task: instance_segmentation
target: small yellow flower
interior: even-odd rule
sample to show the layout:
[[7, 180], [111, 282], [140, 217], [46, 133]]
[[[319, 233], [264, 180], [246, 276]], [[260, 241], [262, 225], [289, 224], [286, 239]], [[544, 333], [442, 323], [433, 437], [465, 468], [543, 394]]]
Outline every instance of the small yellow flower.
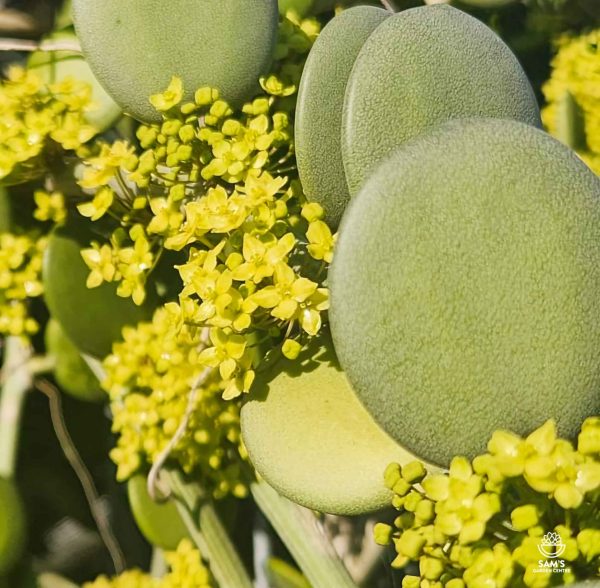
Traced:
[[327, 263], [331, 263], [333, 256], [333, 252], [335, 241], [330, 229], [323, 221], [317, 220], [310, 223], [309, 227], [306, 234], [309, 242], [308, 249], [309, 254], [316, 260], [322, 260]]
[[150, 97], [150, 102], [155, 109], [161, 112], [164, 112], [169, 110], [180, 103], [183, 97], [183, 83], [180, 77], [173, 76], [166, 90], [162, 93], [156, 94]]
[[79, 183], [84, 189], [91, 189], [106, 186], [111, 179], [119, 172], [121, 168], [128, 170], [134, 169], [138, 162], [134, 147], [129, 145], [126, 141], [117, 141], [111, 145], [102, 144], [98, 155], [85, 160], [86, 168], [83, 174], [83, 178]]
[[41, 221], [51, 221], [57, 223], [62, 222], [66, 217], [66, 211], [63, 193], [55, 192], [50, 193], [40, 190], [34, 191], [34, 200], [37, 207], [34, 213], [34, 218]]
[[278, 240], [272, 234], [268, 233], [263, 239], [259, 239], [247, 233], [244, 235], [243, 248], [243, 258], [244, 262], [239, 265], [233, 270], [232, 275], [233, 279], [243, 281], [251, 280], [257, 284], [263, 281], [264, 279], [273, 275], [276, 266], [281, 262], [287, 262], [287, 256], [292, 250], [296, 243], [296, 239], [292, 233], [288, 233]]
[[98, 189], [91, 201], [80, 204], [77, 206], [78, 210], [81, 215], [90, 218], [93, 222], [101, 218], [108, 212], [114, 201], [115, 194], [111, 187], [105, 186]]
[[92, 242], [91, 248], [83, 249], [81, 255], [85, 263], [90, 270], [86, 283], [87, 288], [94, 288], [99, 286], [104, 282], [111, 282], [117, 278], [117, 268], [118, 252], [115, 252], [111, 246], [106, 244], [100, 246], [97, 242]]
[[75, 150], [95, 136], [97, 131], [93, 126], [85, 124], [81, 113], [69, 112], [63, 116], [58, 127], [50, 133], [51, 138], [62, 146], [65, 150]]
[[317, 291], [318, 285], [307, 278], [298, 277], [290, 266], [280, 261], [276, 266], [274, 272], [274, 285], [265, 287], [254, 294], [251, 298], [257, 305], [264, 308], [271, 309], [272, 316], [282, 320], [290, 320], [296, 314], [300, 303], [305, 301]]
[[176, 204], [164, 198], [154, 198], [150, 200], [150, 207], [154, 216], [148, 225], [147, 229], [148, 233], [167, 234], [171, 234], [177, 231], [180, 227], [183, 221], [183, 215]]

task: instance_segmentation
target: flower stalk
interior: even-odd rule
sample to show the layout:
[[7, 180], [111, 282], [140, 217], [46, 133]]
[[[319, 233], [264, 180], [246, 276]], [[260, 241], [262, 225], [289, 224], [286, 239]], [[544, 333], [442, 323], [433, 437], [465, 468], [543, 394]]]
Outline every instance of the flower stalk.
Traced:
[[297, 505], [281, 496], [265, 482], [259, 482], [251, 485], [251, 492], [256, 502], [294, 558], [313, 588], [357, 588], [357, 584], [353, 580], [320, 527], [318, 521], [312, 512]]

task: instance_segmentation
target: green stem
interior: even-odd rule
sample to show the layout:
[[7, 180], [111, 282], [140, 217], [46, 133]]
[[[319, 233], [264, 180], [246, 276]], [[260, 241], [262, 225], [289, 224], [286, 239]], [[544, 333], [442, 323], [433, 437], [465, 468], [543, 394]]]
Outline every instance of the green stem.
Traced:
[[270, 522], [304, 573], [313, 588], [358, 588], [319, 526], [318, 522], [312, 511], [303, 508], [280, 496], [274, 489], [264, 482], [252, 484], [251, 491], [256, 503]]
[[176, 503], [180, 514], [193, 540], [203, 555], [208, 561], [213, 574], [221, 588], [253, 588], [253, 584], [210, 499], [205, 496], [199, 486], [185, 481], [181, 472], [173, 470], [169, 471], [164, 470], [163, 475], [177, 499]]
[[39, 376], [43, 374], [48, 373], [54, 371], [56, 364], [56, 358], [50, 355], [33, 356], [27, 363], [27, 367], [32, 377]]
[[13, 476], [16, 464], [21, 418], [26, 396], [32, 385], [32, 380], [28, 364], [31, 354], [31, 349], [23, 340], [17, 337], [7, 337], [5, 341], [5, 356], [2, 371], [3, 382], [0, 397], [0, 477], [9, 478]]
[[150, 575], [154, 578], [160, 579], [167, 573], [168, 569], [167, 563], [164, 556], [163, 550], [158, 548], [154, 548], [152, 554], [150, 569]]

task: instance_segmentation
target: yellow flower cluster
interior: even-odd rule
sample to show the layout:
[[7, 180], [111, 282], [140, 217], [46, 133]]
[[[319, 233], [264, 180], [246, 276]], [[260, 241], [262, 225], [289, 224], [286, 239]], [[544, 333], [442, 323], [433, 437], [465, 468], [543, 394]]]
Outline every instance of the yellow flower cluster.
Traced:
[[547, 104], [542, 113], [544, 123], [551, 133], [560, 137], [566, 135], [573, 137], [574, 147], [582, 158], [596, 173], [600, 174], [600, 28], [577, 37], [564, 36], [559, 40], [557, 53], [552, 63], [552, 75], [543, 88]]
[[[92, 199], [78, 205], [79, 213], [95, 221], [109, 214], [121, 222], [109, 244], [97, 244], [83, 254], [91, 273], [88, 287], [98, 286], [104, 281], [125, 282], [118, 290], [120, 296], [132, 296], [137, 304], [143, 303], [145, 282], [163, 248], [178, 250], [200, 241], [204, 249], [218, 248], [222, 243], [206, 235], [228, 236], [235, 231], [263, 236], [278, 222], [291, 215], [285, 202], [300, 190], [290, 188], [296, 172], [293, 154], [293, 112], [296, 92], [305, 58], [320, 28], [316, 20], [293, 21], [286, 18], [281, 25], [273, 73], [260, 81], [264, 92], [236, 113], [219, 96], [218, 91], [206, 87], [197, 91], [194, 102], [182, 104], [183, 88], [180, 78], [174, 78], [165, 92], [151, 97], [150, 101], [163, 117], [162, 125], [141, 125], [136, 133], [143, 151], [139, 153], [124, 140], [110, 145], [100, 143], [90, 151], [80, 186], [94, 192]], [[322, 221], [310, 229], [311, 251], [330, 261], [327, 249], [332, 236]]]
[[170, 569], [163, 578], [155, 578], [139, 570], [130, 570], [114, 578], [100, 577], [93, 582], [89, 582], [83, 585], [83, 588], [211, 588], [213, 584], [209, 571], [203, 562], [199, 551], [194, 548], [189, 540], [183, 540], [175, 552], [166, 552], [165, 557]]
[[21, 183], [42, 176], [47, 170], [46, 154], [53, 149], [53, 145], [61, 147], [65, 150], [76, 150], [91, 139], [97, 132], [95, 128], [87, 124], [84, 117], [85, 111], [90, 106], [91, 90], [90, 85], [67, 78], [56, 84], [45, 85], [33, 72], [17, 67], [12, 67], [8, 70], [7, 78], [0, 87], [0, 183], [7, 184]]
[[[556, 437], [555, 422], [549, 421], [524, 439], [506, 431], [495, 432], [488, 445], [488, 453], [477, 457], [472, 462], [459, 456], [453, 460], [448, 473], [428, 476], [422, 464], [414, 462], [403, 467], [392, 463], [385, 472], [386, 485], [393, 491], [393, 506], [401, 512], [392, 525], [379, 523], [375, 529], [375, 540], [381, 544], [393, 543], [397, 554], [392, 566], [402, 568], [410, 562], [418, 562], [419, 576], [405, 576], [402, 588], [464, 588], [526, 586], [542, 588], [556, 583], [557, 574], [545, 573], [544, 562], [555, 557], [553, 551], [558, 543], [563, 546], [559, 555], [568, 564], [560, 575], [559, 583], [568, 583], [597, 576], [600, 571], [600, 535], [598, 514], [600, 506], [600, 418], [590, 418], [583, 424], [576, 449], [570, 442]], [[545, 552], [539, 549], [547, 533], [556, 538]]]
[[113, 578], [109, 578], [105, 576], [98, 577], [95, 581], [85, 583], [82, 588], [158, 588], [159, 585], [158, 580], [139, 570], [129, 570]]
[[[328, 309], [328, 291], [319, 284], [318, 277], [306, 278], [306, 264], [291, 261], [293, 255], [299, 255], [309, 241], [306, 235], [313, 227], [323, 226], [326, 238], [315, 243], [320, 258], [330, 257], [333, 238], [327, 226], [319, 219], [309, 223], [299, 215], [291, 225], [286, 200], [292, 197], [291, 191], [278, 200], [275, 191], [280, 183], [265, 172], [259, 176], [249, 176], [240, 192], [230, 196], [221, 188], [215, 188], [199, 200], [186, 205], [184, 231], [185, 241], [193, 243], [187, 263], [178, 267], [184, 286], [180, 296], [180, 305], [184, 324], [211, 327], [211, 345], [198, 359], [209, 367], [219, 368], [223, 381], [223, 398], [230, 399], [248, 391], [254, 377], [251, 343], [257, 336], [266, 341], [272, 333], [277, 340], [283, 333], [285, 339], [300, 338], [303, 332], [312, 337], [320, 330], [322, 322], [321, 313]], [[235, 198], [248, 203], [250, 214], [244, 212], [234, 228], [221, 229], [213, 224], [222, 222], [224, 214], [211, 216], [212, 209]], [[208, 238], [215, 238], [216, 244], [208, 249]], [[198, 242], [206, 248], [196, 248]]]
[[[187, 409], [191, 389], [205, 368], [199, 358], [203, 352], [194, 329], [180, 328], [180, 315], [177, 304], [171, 304], [157, 310], [151, 323], [141, 323], [135, 328], [124, 328], [124, 341], [114, 346], [113, 354], [108, 356], [104, 363], [106, 378], [103, 384], [110, 394], [113, 417], [113, 431], [119, 435], [117, 445], [111, 452], [111, 457], [118, 467], [117, 479], [124, 480], [153, 463], [171, 440], [183, 419]], [[244, 476], [246, 454], [240, 439], [239, 404], [222, 400], [218, 376], [216, 371], [198, 388], [188, 428], [170, 456], [186, 473], [194, 473], [200, 483], [218, 499], [227, 495], [246, 496], [247, 482]], [[233, 345], [225, 351], [236, 357], [240, 354]]]
[[169, 456], [187, 472], [192, 473], [217, 497], [246, 494], [246, 456], [240, 441], [239, 424], [240, 397], [249, 391], [264, 357], [273, 352], [295, 357], [308, 338], [319, 333], [330, 300], [324, 284], [335, 241], [319, 205], [305, 203], [294, 158], [293, 123], [297, 89], [306, 56], [320, 29], [317, 20], [283, 20], [272, 73], [260, 80], [262, 92], [238, 110], [232, 109], [213, 88], [198, 89], [192, 102], [184, 103], [182, 81], [175, 77], [165, 91], [149, 98], [162, 117], [162, 123], [138, 127], [139, 151], [125, 141], [90, 146], [80, 185], [92, 195], [78, 206], [80, 213], [93, 220], [113, 218], [114, 228], [110, 242], [94, 242], [81, 253], [90, 271], [87, 285], [94, 288], [104, 282], [118, 282], [118, 293], [142, 303], [148, 277], [165, 250], [178, 251], [182, 261], [177, 267], [182, 285], [178, 300], [156, 311], [153, 321], [124, 331], [124, 343], [115, 345], [105, 364], [118, 442], [112, 454], [121, 481], [155, 463], [185, 419], [191, 388], [201, 374], [209, 374], [198, 390], [187, 430]]
[[[131, 297], [136, 304], [142, 304], [146, 297], [146, 279], [158, 259], [152, 252], [152, 245], [142, 224], [136, 224], [129, 229], [128, 234], [121, 230], [117, 230], [113, 233], [110, 245], [91, 242], [91, 247], [81, 250], [82, 258], [90, 270], [86, 284], [88, 288], [94, 288], [105, 282], [118, 282], [117, 295], [124, 297]], [[128, 245], [124, 246], [120, 244], [125, 241]]]
[[8, 233], [2, 233], [0, 237], [0, 335], [27, 336], [35, 334], [39, 328], [37, 321], [28, 314], [28, 300], [40, 296], [43, 290], [41, 280], [42, 257], [46, 244], [46, 239]]

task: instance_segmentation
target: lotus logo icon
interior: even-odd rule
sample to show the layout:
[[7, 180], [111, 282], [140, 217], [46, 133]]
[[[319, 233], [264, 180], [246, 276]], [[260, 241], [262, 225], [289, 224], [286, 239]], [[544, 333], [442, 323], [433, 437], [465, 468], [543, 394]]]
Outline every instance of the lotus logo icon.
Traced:
[[561, 556], [564, 552], [566, 548], [566, 544], [563, 544], [559, 534], [555, 532], [549, 532], [544, 535], [541, 542], [538, 546], [540, 553], [547, 558], [553, 559]]

